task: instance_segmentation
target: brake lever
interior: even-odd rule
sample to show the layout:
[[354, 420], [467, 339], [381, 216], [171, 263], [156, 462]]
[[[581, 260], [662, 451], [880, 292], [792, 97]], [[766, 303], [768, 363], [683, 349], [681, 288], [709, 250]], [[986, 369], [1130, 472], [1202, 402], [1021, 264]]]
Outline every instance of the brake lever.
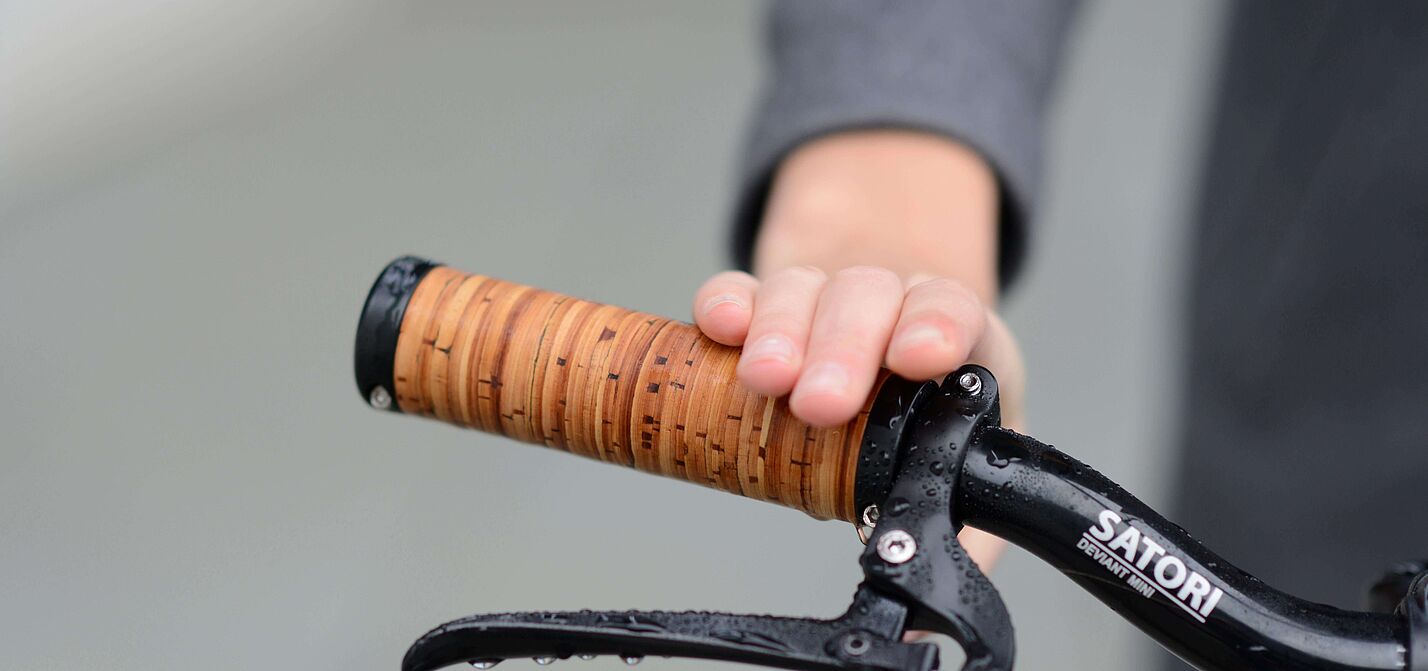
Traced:
[[539, 612], [475, 615], [443, 624], [415, 641], [403, 660], [403, 671], [429, 671], [465, 661], [484, 670], [507, 658], [530, 657], [542, 665], [573, 656], [619, 655], [629, 664], [651, 655], [750, 663], [795, 670], [840, 671], [844, 670], [929, 671], [939, 667], [935, 644], [903, 641], [906, 632], [917, 630], [946, 634], [965, 650], [965, 671], [1009, 671], [1013, 666], [1014, 642], [1010, 617], [998, 593], [956, 539], [961, 527], [953, 510], [959, 476], [968, 448], [983, 430], [1000, 423], [996, 380], [985, 368], [966, 365], [939, 385], [924, 384], [889, 418], [892, 455], [896, 455], [890, 485], [875, 488], [881, 500], [877, 523], [859, 560], [865, 576], [845, 614], [831, 620], [696, 612], [611, 611]]
[[823, 620], [701, 612], [593, 611], [477, 615], [447, 623], [423, 636], [409, 649], [403, 663], [403, 671], [426, 671], [465, 661], [480, 669], [487, 669], [506, 658], [530, 657], [542, 665], [573, 656], [618, 655], [631, 665], [650, 655], [718, 660], [792, 669], [840, 670], [848, 668], [929, 671], [937, 667], [937, 649], [933, 644], [900, 642], [908, 609], [897, 602], [863, 587], [859, 588], [847, 613], [833, 620]]

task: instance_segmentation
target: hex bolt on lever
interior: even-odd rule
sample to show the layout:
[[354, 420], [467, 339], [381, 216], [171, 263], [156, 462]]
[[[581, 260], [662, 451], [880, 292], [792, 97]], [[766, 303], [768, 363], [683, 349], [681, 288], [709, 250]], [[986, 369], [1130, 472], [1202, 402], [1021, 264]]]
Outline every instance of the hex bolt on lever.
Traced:
[[466, 661], [483, 670], [510, 658], [531, 658], [542, 665], [574, 656], [617, 655], [632, 664], [649, 655], [720, 660], [799, 670], [843, 670], [928, 671], [938, 668], [938, 651], [934, 644], [902, 641], [911, 629], [946, 634], [965, 650], [964, 670], [1001, 671], [1012, 669], [1014, 646], [1010, 617], [998, 593], [956, 539], [961, 526], [952, 518], [957, 482], [967, 450], [980, 431], [1000, 423], [996, 380], [983, 368], [968, 365], [940, 385], [923, 384], [890, 423], [897, 424], [897, 465], [877, 516], [860, 561], [865, 576], [845, 614], [829, 620], [696, 612], [541, 612], [476, 615], [443, 624], [415, 641], [404, 658], [403, 671], [427, 671]]

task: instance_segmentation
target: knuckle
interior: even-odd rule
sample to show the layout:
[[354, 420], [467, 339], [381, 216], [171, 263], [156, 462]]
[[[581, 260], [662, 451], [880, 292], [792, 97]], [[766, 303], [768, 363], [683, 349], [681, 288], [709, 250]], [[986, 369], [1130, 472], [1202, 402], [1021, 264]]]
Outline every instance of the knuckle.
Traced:
[[980, 300], [972, 290], [965, 284], [955, 279], [944, 277], [939, 277], [927, 280], [911, 288], [910, 292], [929, 296], [941, 301], [953, 301], [972, 305], [980, 306]]
[[913, 286], [911, 290], [927, 292], [948, 293], [956, 293], [965, 289], [965, 286], [959, 281], [949, 277], [934, 277], [922, 281]]
[[822, 283], [828, 280], [828, 274], [822, 269], [816, 266], [810, 265], [801, 265], [787, 268], [782, 270], [778, 273], [782, 278], [803, 284], [811, 284]]
[[858, 265], [840, 269], [835, 276], [837, 280], [865, 284], [900, 286], [900, 281], [897, 275], [889, 269], [876, 266]]

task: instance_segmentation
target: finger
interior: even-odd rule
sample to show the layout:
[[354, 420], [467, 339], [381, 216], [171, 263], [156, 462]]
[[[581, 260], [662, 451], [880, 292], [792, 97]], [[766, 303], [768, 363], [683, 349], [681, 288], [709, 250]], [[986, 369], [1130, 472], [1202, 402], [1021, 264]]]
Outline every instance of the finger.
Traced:
[[949, 373], [965, 362], [976, 344], [982, 339], [987, 322], [986, 311], [975, 294], [962, 283], [946, 278], [938, 278], [917, 283], [909, 288], [887, 353], [887, 364], [891, 370], [908, 379], [919, 380], [933, 379]]
[[965, 527], [958, 535], [958, 540], [971, 558], [983, 573], [991, 572], [1006, 548], [1007, 542], [989, 533], [970, 527]]
[[816, 267], [802, 266], [782, 270], [768, 277], [761, 285], [745, 345], [737, 370], [740, 381], [754, 392], [769, 396], [782, 396], [792, 390], [802, 363], [820, 292], [827, 280], [827, 275]]
[[744, 272], [728, 271], [717, 274], [704, 283], [696, 293], [693, 308], [695, 322], [706, 336], [722, 344], [736, 346], [743, 344], [751, 319], [755, 293], [759, 285], [758, 280]]
[[862, 406], [870, 390], [884, 356], [888, 340], [901, 308], [903, 289], [899, 278], [889, 270], [870, 267], [853, 267], [839, 271], [824, 287], [817, 304], [805, 357], [805, 362], [790, 398], [790, 407], [796, 416], [816, 426], [831, 426], [850, 420]]

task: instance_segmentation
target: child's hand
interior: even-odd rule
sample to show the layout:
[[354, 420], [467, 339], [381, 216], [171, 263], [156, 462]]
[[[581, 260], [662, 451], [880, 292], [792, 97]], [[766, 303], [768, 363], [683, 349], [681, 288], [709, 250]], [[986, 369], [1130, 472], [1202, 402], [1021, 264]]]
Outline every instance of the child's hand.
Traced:
[[[937, 379], [970, 361], [987, 367], [998, 379], [1003, 424], [1018, 431], [1023, 427], [1024, 369], [1019, 351], [1006, 325], [995, 315], [999, 239], [998, 190], [995, 174], [976, 151], [940, 136], [911, 131], [869, 129], [831, 134], [803, 144], [780, 162], [770, 191], [752, 260], [758, 276], [735, 272], [716, 274], [697, 293], [693, 308], [696, 323], [712, 340], [745, 348], [737, 369], [739, 380], [754, 391], [773, 396], [788, 395], [792, 413], [812, 425], [831, 426], [850, 420], [864, 404], [881, 365], [911, 379]], [[958, 537], [983, 570], [989, 570], [1005, 543], [990, 535], [968, 527]]]
[[772, 396], [789, 395], [790, 408], [797, 417], [816, 426], [832, 426], [849, 420], [862, 408], [881, 365], [908, 379], [938, 379], [969, 361], [986, 366], [999, 378], [1005, 422], [1014, 426], [1020, 422], [1023, 365], [1008, 328], [967, 287], [950, 278], [919, 276], [903, 279], [889, 269], [867, 266], [848, 267], [829, 275], [819, 269], [805, 266], [782, 269], [761, 280], [742, 272], [722, 272], [706, 282], [696, 294], [694, 305], [695, 322], [709, 338], [724, 344], [745, 347], [737, 368], [740, 381], [755, 392]]

